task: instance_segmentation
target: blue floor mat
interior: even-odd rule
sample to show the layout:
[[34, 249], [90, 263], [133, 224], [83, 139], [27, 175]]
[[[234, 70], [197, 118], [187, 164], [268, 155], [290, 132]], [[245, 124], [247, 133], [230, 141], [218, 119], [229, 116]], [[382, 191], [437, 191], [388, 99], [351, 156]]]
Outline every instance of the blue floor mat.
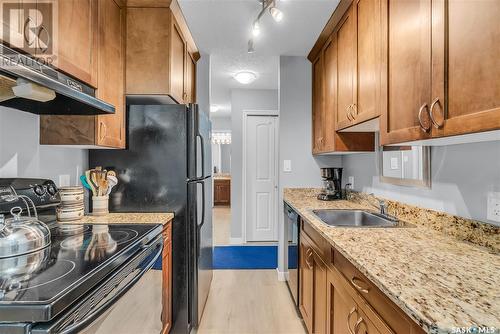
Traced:
[[273, 269], [277, 268], [277, 246], [215, 246], [213, 256], [213, 265], [214, 269]]

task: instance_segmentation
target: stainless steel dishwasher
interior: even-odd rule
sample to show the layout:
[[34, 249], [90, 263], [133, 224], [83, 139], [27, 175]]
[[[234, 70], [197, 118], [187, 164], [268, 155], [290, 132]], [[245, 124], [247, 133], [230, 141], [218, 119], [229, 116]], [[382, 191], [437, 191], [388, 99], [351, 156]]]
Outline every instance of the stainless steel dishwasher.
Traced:
[[299, 287], [299, 273], [298, 269], [299, 257], [299, 239], [300, 235], [299, 220], [299, 216], [289, 205], [285, 203], [284, 208], [284, 215], [285, 223], [288, 228], [288, 242], [286, 243], [287, 247], [286, 251], [287, 257], [288, 276], [287, 283], [295, 304], [298, 308], [299, 299], [299, 295], [298, 291]]

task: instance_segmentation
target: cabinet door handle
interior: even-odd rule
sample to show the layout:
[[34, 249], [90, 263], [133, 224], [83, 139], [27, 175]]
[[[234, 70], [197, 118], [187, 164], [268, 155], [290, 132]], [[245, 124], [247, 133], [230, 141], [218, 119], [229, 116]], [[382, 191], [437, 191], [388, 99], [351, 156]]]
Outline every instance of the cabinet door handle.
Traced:
[[356, 306], [354, 306], [349, 313], [347, 317], [347, 327], [349, 331], [350, 334], [354, 334], [353, 330], [351, 328], [350, 323], [351, 317], [355, 312], [357, 315], [357, 310]]
[[47, 36], [47, 42], [46, 47], [40, 47], [39, 49], [42, 53], [46, 53], [48, 49], [51, 42], [50, 34], [47, 32], [46, 28], [42, 25], [39, 30], [37, 37], [38, 37], [38, 41], [41, 41], [41, 36], [42, 32], [46, 32]]
[[[352, 106], [351, 111], [352, 109], [351, 115], [354, 121], [355, 119], [358, 114], [357, 104], [353, 103], [355, 104], [352, 104]], [[354, 113], [355, 111], [355, 115]]]
[[[357, 321], [354, 327], [354, 334], [358, 334], [359, 326], [363, 323], [365, 323], [364, 319], [361, 316]], [[366, 324], [365, 325], [366, 327]]]
[[313, 269], [313, 264], [311, 260], [313, 253], [311, 249], [309, 247], [306, 252], [306, 257], [305, 261], [309, 269]]
[[441, 105], [439, 98], [437, 98], [431, 103], [429, 115], [431, 120], [431, 121], [435, 128], [439, 129], [440, 128], [444, 125], [444, 116], [443, 118], [443, 122], [440, 123], [436, 122], [436, 121], [433, 114], [435, 105], [438, 104], [440, 107]]
[[362, 280], [355, 276], [351, 278], [351, 282], [360, 292], [365, 293], [365, 294], [369, 292], [369, 288], [364, 288], [358, 283], [356, 282], [361, 282], [361, 283], [366, 285], [366, 283]]
[[31, 17], [28, 16], [26, 20], [25, 21], [23, 32], [25, 42], [31, 47], [34, 42], [30, 40], [29, 35], [27, 32], [27, 30], [29, 34], [29, 24], [33, 21]]
[[418, 118], [422, 131], [426, 132], [426, 133], [430, 131], [431, 127], [431, 125], [425, 126], [425, 125], [422, 119], [422, 116], [424, 112], [424, 110], [427, 110], [428, 115], [429, 113], [429, 109], [427, 103], [425, 103], [419, 108]]
[[348, 106], [346, 110], [346, 116], [349, 121], [353, 121], [353, 120], [350, 110], [352, 106], [352, 104]]
[[100, 140], [103, 140], [105, 138], [107, 130], [107, 128], [104, 122], [100, 122]]

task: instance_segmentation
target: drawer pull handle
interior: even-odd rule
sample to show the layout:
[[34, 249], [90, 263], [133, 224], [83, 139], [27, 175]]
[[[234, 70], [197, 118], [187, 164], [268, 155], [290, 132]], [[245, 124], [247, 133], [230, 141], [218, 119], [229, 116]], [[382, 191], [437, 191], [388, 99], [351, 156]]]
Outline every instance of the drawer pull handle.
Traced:
[[[361, 316], [357, 321], [354, 327], [354, 334], [358, 334], [358, 332], [359, 328], [362, 323], [364, 324], [365, 322], [363, 318]], [[366, 328], [366, 325], [365, 326]]]
[[353, 277], [351, 280], [351, 282], [360, 292], [365, 293], [365, 294], [369, 292], [369, 288], [367, 287], [365, 288], [361, 286], [358, 282], [360, 282], [364, 285], [367, 285], [362, 280], [357, 277]]
[[[351, 318], [354, 313], [356, 313], [357, 316], [357, 310], [356, 306], [354, 306], [349, 313], [347, 319], [347, 327], [349, 331], [350, 334], [354, 334], [353, 330], [351, 329], [350, 322]], [[356, 326], [355, 327], [356, 329]]]

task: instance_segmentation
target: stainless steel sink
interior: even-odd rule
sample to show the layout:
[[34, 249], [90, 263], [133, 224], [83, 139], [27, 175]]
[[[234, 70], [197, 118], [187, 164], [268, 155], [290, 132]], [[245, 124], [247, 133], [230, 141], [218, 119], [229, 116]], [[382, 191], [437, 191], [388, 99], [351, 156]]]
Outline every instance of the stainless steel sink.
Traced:
[[326, 209], [322, 210], [313, 210], [313, 213], [325, 223], [330, 226], [341, 227], [381, 227], [385, 228], [390, 227], [397, 227], [401, 225], [397, 221], [387, 218], [381, 215], [366, 211], [360, 210], [352, 210], [330, 209]]

